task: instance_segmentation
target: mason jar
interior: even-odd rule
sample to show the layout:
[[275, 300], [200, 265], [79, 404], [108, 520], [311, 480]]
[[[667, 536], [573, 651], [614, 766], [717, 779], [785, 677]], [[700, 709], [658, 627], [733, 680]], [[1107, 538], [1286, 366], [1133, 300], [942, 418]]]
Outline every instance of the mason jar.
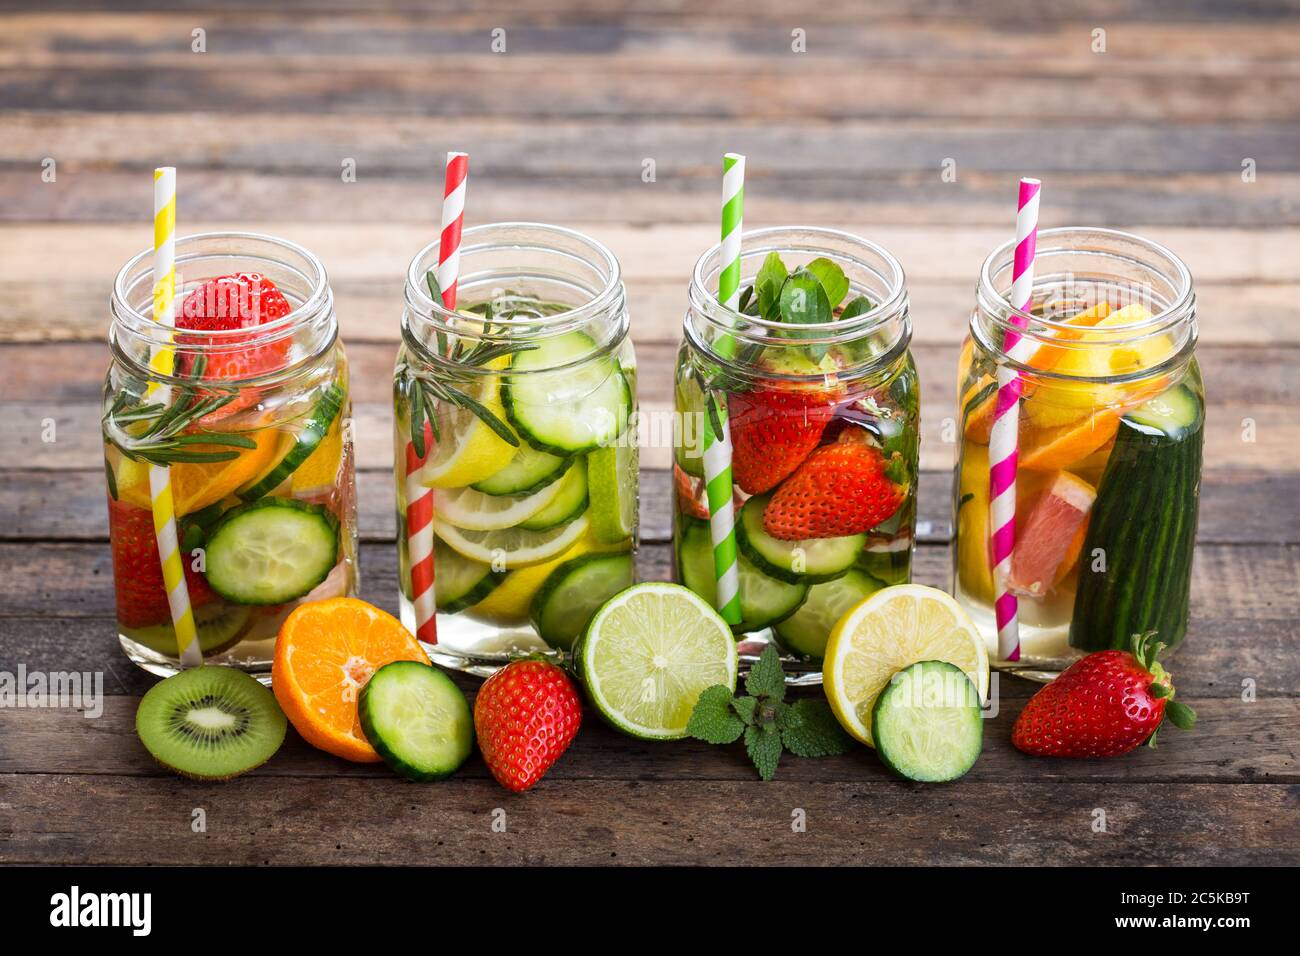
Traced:
[[619, 263], [607, 248], [583, 234], [551, 225], [515, 222], [477, 226], [463, 232], [455, 310], [446, 308], [434, 277], [440, 244], [435, 240], [417, 254], [408, 268], [400, 348], [394, 378], [397, 510], [401, 615], [437, 663], [486, 676], [520, 653], [566, 654], [603, 601], [632, 583], [638, 532], [638, 452], [636, 436], [636, 363]]
[[286, 615], [300, 602], [353, 594], [357, 586], [354, 466], [348, 372], [326, 272], [316, 256], [292, 242], [254, 233], [216, 232], [176, 238], [175, 332], [153, 319], [153, 251], [141, 251], [117, 273], [111, 297], [111, 362], [105, 382], [102, 424], [119, 641], [132, 662], [163, 676], [180, 669], [181, 655], [155, 538], [151, 470], [169, 478], [175, 533], [198, 645], [205, 663], [227, 664], [261, 676], [269, 675], [276, 636]]
[[[1198, 331], [1191, 273], [1177, 256], [1152, 240], [1114, 230], [1068, 227], [1038, 232], [1032, 305], [1022, 313], [1009, 304], [1014, 244], [1003, 244], [985, 259], [959, 371], [961, 437], [954, 496], [953, 591], [983, 633], [994, 665], [1045, 681], [1086, 652], [1129, 647], [1135, 635], [1151, 633], [1170, 648], [1180, 643], [1186, 631], [1200, 478], [1205, 411], [1202, 378], [1194, 353]], [[991, 487], [1014, 500], [1014, 544], [995, 568], [992, 557]], [[1006, 433], [1014, 449], [990, 447], [1000, 372], [1019, 379], [1019, 399], [1007, 409], [1017, 425]], [[1003, 594], [1015, 597], [1020, 647], [999, 649], [996, 603]]]
[[879, 245], [846, 232], [812, 227], [783, 227], [746, 232], [741, 241], [740, 309], [734, 310], [717, 302], [722, 250], [714, 245], [695, 265], [676, 368], [673, 485], [673, 538], [676, 579], [717, 606], [718, 598], [703, 448], [707, 395], [725, 407], [730, 438], [734, 531], [738, 554], [739, 622], [733, 624], [743, 660], [751, 660], [772, 640], [782, 648], [793, 683], [818, 683], [829, 632], [847, 609], [886, 585], [910, 581], [916, 518], [919, 398], [917, 374], [909, 348], [911, 330], [904, 273], [897, 259]]

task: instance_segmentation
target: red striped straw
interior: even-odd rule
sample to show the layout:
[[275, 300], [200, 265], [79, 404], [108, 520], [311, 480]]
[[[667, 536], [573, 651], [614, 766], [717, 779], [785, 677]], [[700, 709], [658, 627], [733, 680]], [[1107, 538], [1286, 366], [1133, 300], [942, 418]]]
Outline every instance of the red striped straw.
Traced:
[[[1016, 535], [1016, 479], [1018, 463], [1018, 422], [1022, 380], [1018, 372], [1008, 364], [999, 366], [997, 374], [998, 389], [990, 441], [990, 478], [991, 550], [995, 591], [995, 610], [999, 658], [1008, 661], [1019, 661], [1018, 599], [1006, 587]], [[1040, 180], [1022, 177], [1020, 185], [1010, 301], [1015, 310], [1010, 317], [1014, 327], [1006, 331], [1003, 348], [1011, 361], [1019, 361], [1027, 347], [1032, 350], [1033, 342], [1019, 334], [1029, 321], [1025, 315], [1032, 306], [1040, 189]]]
[[[424, 425], [424, 456], [418, 455], [410, 441], [406, 447], [407, 529], [412, 599], [415, 612], [417, 638], [426, 644], [436, 644], [436, 608], [434, 595], [433, 516], [433, 490], [420, 483], [419, 474], [433, 449], [432, 426], [426, 421]], [[447, 156], [438, 261], [436, 275], [444, 307], [450, 311], [456, 308], [460, 248], [467, 179], [468, 153], [449, 152]]]

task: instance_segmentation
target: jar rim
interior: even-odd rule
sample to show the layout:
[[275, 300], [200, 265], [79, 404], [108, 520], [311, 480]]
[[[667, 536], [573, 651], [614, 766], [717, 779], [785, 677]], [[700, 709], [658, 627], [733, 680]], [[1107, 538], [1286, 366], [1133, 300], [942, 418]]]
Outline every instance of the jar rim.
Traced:
[[[494, 235], [512, 230], [519, 230], [564, 238], [585, 246], [593, 252], [597, 267], [603, 267], [604, 283], [600, 291], [585, 303], [547, 316], [542, 321], [535, 318], [517, 320], [493, 318], [492, 325], [507, 329], [515, 322], [546, 335], [560, 334], [578, 327], [613, 306], [622, 293], [621, 266], [611, 250], [601, 242], [582, 232], [562, 226], [530, 221], [504, 221], [481, 224], [463, 230], [459, 253], [462, 261], [474, 252], [500, 246], [548, 251], [545, 246], [520, 241], [503, 243], [487, 241]], [[461, 311], [449, 309], [430, 295], [425, 282], [426, 270], [420, 268], [430, 254], [436, 254], [441, 244], [440, 236], [420, 249], [408, 265], [405, 294], [408, 307], [428, 318], [438, 318], [445, 322], [456, 321], [463, 328], [466, 323], [473, 324], [474, 318]], [[461, 273], [457, 285], [473, 281], [473, 276]]]
[[[871, 308], [848, 321], [833, 319], [829, 322], [800, 324], [801, 333], [810, 333], [825, 330], [826, 336], [806, 334], [800, 338], [804, 344], [820, 343], [831, 344], [846, 337], [862, 335], [888, 320], [907, 304], [906, 277], [900, 261], [880, 244], [849, 232], [828, 227], [795, 225], [770, 227], [743, 231], [741, 235], [742, 250], [746, 242], [761, 242], [794, 232], [845, 242], [863, 247], [882, 261], [888, 270], [888, 291], [885, 297]], [[720, 257], [722, 245], [720, 241], [710, 247], [698, 258], [692, 271], [689, 295], [693, 307], [712, 323], [727, 331], [735, 331], [741, 324], [765, 331], [767, 338], [778, 338], [777, 333], [789, 327], [786, 323], [770, 321], [743, 313], [724, 305], [708, 290], [706, 268], [714, 257]], [[777, 251], [775, 243], [769, 251]]]
[[[254, 243], [261, 242], [287, 250], [302, 258], [307, 268], [303, 275], [313, 284], [310, 293], [284, 316], [252, 328], [202, 330], [207, 344], [187, 345], [186, 348], [228, 349], [234, 344], [245, 347], [285, 337], [332, 303], [332, 296], [325, 267], [317, 256], [298, 243], [268, 234], [245, 231], [212, 231], [178, 236], [176, 259], [178, 275], [182, 275], [181, 265], [189, 258], [182, 251], [182, 246], [213, 240], [239, 240]], [[144, 337], [171, 340], [171, 327], [154, 321], [152, 312], [146, 314], [131, 304], [128, 280], [155, 251], [150, 247], [133, 256], [116, 274], [110, 299], [110, 310], [115, 322]], [[182, 301], [182, 290], [177, 288], [173, 307], [177, 309]], [[146, 271], [152, 277], [152, 263]], [[204, 254], [196, 258], [206, 258], [211, 254]]]

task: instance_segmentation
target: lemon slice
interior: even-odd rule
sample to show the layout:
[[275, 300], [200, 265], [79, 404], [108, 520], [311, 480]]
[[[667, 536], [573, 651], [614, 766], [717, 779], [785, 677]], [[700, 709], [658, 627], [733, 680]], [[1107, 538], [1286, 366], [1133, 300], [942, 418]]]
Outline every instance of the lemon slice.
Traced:
[[585, 514], [571, 522], [540, 532], [517, 527], [495, 530], [471, 530], [458, 527], [439, 515], [434, 515], [433, 526], [436, 534], [446, 544], [465, 557], [491, 565], [496, 570], [511, 570], [538, 564], [552, 559], [562, 553], [587, 532], [589, 523]]
[[874, 748], [871, 730], [872, 708], [879, 694], [899, 671], [919, 661], [945, 661], [961, 669], [977, 688], [982, 701], [988, 699], [989, 667], [986, 647], [970, 618], [951, 596], [937, 589], [912, 583], [885, 588], [850, 609], [832, 630], [826, 649], [823, 672], [826, 696], [840, 724], [856, 739]]
[[591, 553], [618, 550], [599, 544], [589, 531], [581, 537], [569, 548], [550, 560], [517, 569], [504, 574], [498, 585], [482, 600], [469, 610], [472, 615], [499, 624], [519, 624], [527, 621], [532, 601], [549, 577], [558, 567], [575, 558]]
[[[442, 488], [456, 488], [484, 480], [508, 465], [517, 451], [517, 446], [506, 441], [469, 409], [446, 402], [439, 401], [435, 410], [438, 436], [420, 473], [420, 481], [425, 487]], [[500, 394], [500, 376], [486, 375], [473, 387], [464, 389], [503, 424], [507, 421]], [[487, 363], [486, 368], [503, 369], [509, 357], [502, 357]]]
[[520, 498], [484, 494], [468, 486], [451, 489], [435, 488], [434, 497], [435, 512], [444, 520], [462, 529], [484, 531], [508, 529], [530, 519], [553, 503], [567, 487], [564, 481], [555, 481], [535, 493]]

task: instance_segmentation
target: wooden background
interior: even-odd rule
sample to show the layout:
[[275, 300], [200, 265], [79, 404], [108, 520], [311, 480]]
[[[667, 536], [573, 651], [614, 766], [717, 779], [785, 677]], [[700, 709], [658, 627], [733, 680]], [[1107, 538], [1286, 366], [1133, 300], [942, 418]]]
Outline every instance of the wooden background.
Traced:
[[[1296, 421], [1300, 333], [1300, 5], [1294, 0], [1076, 0], [1048, 5], [921, 0], [787, 2], [783, 0], [499, 0], [429, 4], [328, 2], [224, 3], [219, 14], [185, 2], [0, 4], [0, 669], [103, 671], [109, 697], [99, 720], [69, 710], [0, 709], [0, 862], [742, 863], [752, 858], [793, 863], [1300, 863], [1296, 623], [1300, 615], [1300, 426]], [[946, 585], [950, 445], [941, 426], [953, 413], [956, 354], [982, 256], [1011, 231], [1016, 177], [1043, 177], [1042, 223], [1131, 227], [1183, 254], [1196, 276], [1210, 411], [1191, 631], [1174, 667], [1180, 692], [1202, 716], [1194, 734], [1166, 733], [1160, 749], [1095, 763], [1027, 759], [1008, 745], [1010, 722], [1034, 687], [1008, 679], [979, 764], [958, 784], [928, 788], [892, 781], [867, 750], [824, 762], [786, 758], [774, 783], [760, 784], [738, 748], [630, 742], [590, 720], [570, 751], [532, 794], [508, 796], [475, 757], [453, 781], [423, 787], [316, 753], [293, 736], [267, 768], [220, 787], [186, 783], [156, 769], [133, 735], [133, 709], [152, 679], [131, 667], [115, 645], [98, 426], [109, 283], [122, 262], [150, 242], [151, 168], [179, 166], [180, 232], [227, 226], [269, 231], [307, 244], [330, 269], [344, 336], [356, 366], [365, 598], [396, 607], [387, 399], [405, 263], [435, 233], [442, 153], [455, 147], [472, 154], [467, 223], [530, 218], [582, 228], [614, 248], [627, 273], [644, 408], [665, 408], [690, 264], [715, 237], [721, 152], [748, 154], [747, 226], [818, 222], [861, 232], [894, 250], [908, 271], [925, 421], [918, 581]], [[643, 576], [667, 576], [667, 455], [646, 451]], [[508, 832], [490, 832], [495, 807], [507, 809]], [[194, 807], [207, 812], [207, 832], [190, 830]], [[205, 29], [207, 53], [191, 52], [193, 29]], [[807, 811], [807, 833], [791, 832], [794, 809]], [[807, 53], [791, 52], [792, 30], [805, 30]], [[506, 53], [490, 52], [495, 28], [505, 30]], [[341, 181], [344, 161], [356, 161], [356, 183]]]

